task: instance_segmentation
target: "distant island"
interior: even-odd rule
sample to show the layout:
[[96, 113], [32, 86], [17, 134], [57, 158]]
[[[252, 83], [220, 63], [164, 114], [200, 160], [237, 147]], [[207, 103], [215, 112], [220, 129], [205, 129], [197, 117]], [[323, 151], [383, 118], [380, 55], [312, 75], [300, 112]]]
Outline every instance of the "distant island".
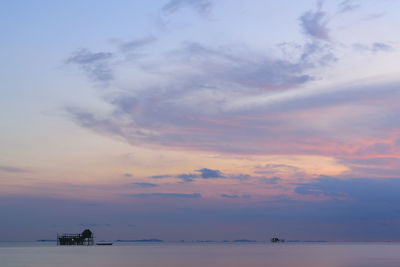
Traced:
[[[177, 242], [201, 243], [251, 243], [264, 242], [266, 241], [261, 241], [245, 239], [239, 239], [235, 240], [224, 240], [220, 241], [216, 240], [192, 240], [194, 241], [186, 240], [181, 240]], [[124, 240], [115, 240], [115, 242], [119, 242], [121, 243], [125, 242], [130, 243], [145, 243], [149, 242], [156, 243], [164, 242], [165, 241], [160, 239], [154, 238], [150, 239], [146, 239]], [[288, 243], [322, 243], [327, 242], [329, 241], [323, 240], [287, 240]], [[57, 242], [57, 240], [47, 239], [38, 239], [40, 240], [36, 240], [36, 242]], [[286, 242], [281, 239], [277, 239], [279, 240], [273, 240], [275, 241], [269, 240], [272, 242]], [[101, 242], [105, 240], [100, 240]]]
[[285, 242], [294, 243], [324, 243], [329, 241], [323, 240], [288, 240]]
[[117, 240], [114, 242], [164, 242], [163, 240], [157, 239], [141, 239], [137, 240]]
[[213, 240], [202, 240], [188, 241], [182, 240], [179, 242], [187, 242], [204, 243], [252, 243], [257, 242], [256, 240], [240, 239], [236, 240], [232, 240], [234, 241], [226, 240], [221, 241]]

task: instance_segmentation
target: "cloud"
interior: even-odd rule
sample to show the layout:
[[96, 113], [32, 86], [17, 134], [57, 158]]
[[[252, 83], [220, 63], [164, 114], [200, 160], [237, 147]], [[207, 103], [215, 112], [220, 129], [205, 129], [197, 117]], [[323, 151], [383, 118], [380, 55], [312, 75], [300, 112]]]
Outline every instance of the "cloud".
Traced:
[[379, 19], [383, 17], [384, 15], [385, 17], [385, 12], [378, 12], [376, 13], [372, 13], [368, 15], [364, 18], [365, 21], [369, 21]]
[[338, 4], [339, 13], [344, 13], [351, 12], [359, 8], [360, 6], [361, 5], [357, 4], [355, 0], [345, 0]]
[[134, 40], [127, 42], [122, 43], [119, 47], [120, 50], [124, 52], [134, 52], [137, 50], [147, 46], [150, 44], [154, 43], [157, 39], [157, 38], [153, 36], [149, 36], [149, 37]]
[[10, 166], [0, 165], [0, 172], [17, 173], [25, 173], [30, 172], [29, 170], [21, 168]]
[[81, 49], [72, 54], [66, 61], [69, 64], [74, 64], [80, 66], [83, 71], [88, 75], [88, 77], [94, 81], [101, 82], [106, 82], [114, 79], [111, 67], [109, 65], [109, 61], [113, 58], [113, 54], [109, 52], [92, 52], [87, 49]]
[[166, 198], [190, 198], [188, 199], [197, 198], [201, 198], [201, 194], [199, 193], [183, 194], [185, 193], [140, 193], [138, 194], [131, 194], [130, 196], [134, 197], [143, 198], [153, 197]]
[[375, 53], [378, 52], [389, 52], [393, 50], [394, 50], [392, 46], [388, 44], [381, 42], [376, 42], [369, 45], [358, 43], [353, 44], [352, 46], [355, 50], [362, 51], [367, 51]]
[[193, 172], [197, 172], [200, 174], [194, 173], [186, 173], [175, 175], [164, 175], [152, 176], [152, 178], [162, 179], [165, 178], [177, 178], [182, 180], [182, 182], [193, 182], [197, 179], [212, 179], [225, 178], [220, 170], [216, 170], [205, 168], [201, 168], [203, 169], [196, 170]]
[[162, 8], [162, 11], [169, 14], [174, 13], [183, 8], [189, 7], [192, 8], [201, 14], [205, 14], [209, 12], [212, 6], [212, 2], [209, 0], [171, 0], [165, 4]]
[[[282, 179], [278, 177], [276, 177], [254, 176], [247, 174], [232, 174], [226, 176], [229, 177], [229, 178], [241, 181], [245, 181], [250, 182], [257, 184], [266, 184], [271, 185], [278, 184], [278, 182]], [[272, 172], [268, 172], [268, 174], [274, 173]], [[257, 173], [257, 171], [254, 172]]]
[[219, 196], [223, 198], [234, 199], [250, 199], [251, 197], [251, 195], [247, 194], [239, 195], [233, 194], [235, 195], [227, 194], [222, 194]]
[[[243, 126], [248, 127], [253, 121], [244, 122], [239, 128], [229, 122], [236, 114], [224, 110], [230, 102], [250, 96], [258, 96], [264, 94], [263, 90], [295, 88], [313, 79], [303, 71], [326, 64], [326, 59], [331, 58], [320, 45], [307, 45], [301, 53], [299, 58], [294, 62], [279, 59], [275, 60], [261, 55], [248, 58], [247, 52], [226, 52], [226, 49], [211, 49], [198, 44], [185, 44], [185, 48], [169, 55], [168, 65], [182, 66], [182, 71], [174, 71], [172, 80], [160, 87], [156, 86], [122, 91], [110, 97], [105, 98], [115, 109], [109, 118], [100, 118], [88, 112], [72, 108], [68, 109], [75, 121], [82, 126], [104, 134], [109, 134], [117, 136], [133, 144], [160, 142], [169, 146], [181, 145], [190, 146], [193, 142], [213, 144], [217, 146], [225, 146], [225, 143], [234, 144], [233, 135], [239, 136], [245, 132], [239, 129]], [[215, 142], [204, 138], [219, 138], [217, 134], [220, 130], [224, 131], [228, 130], [231, 137], [222, 142]], [[164, 126], [172, 130], [166, 136], [162, 132]], [[267, 127], [275, 122], [277, 118], [265, 123]], [[261, 131], [261, 127], [252, 132], [256, 135]], [[218, 122], [227, 122], [226, 127]], [[240, 124], [241, 120], [236, 120], [235, 124]]]
[[[371, 147], [371, 141], [388, 140], [399, 124], [400, 110], [392, 101], [400, 96], [399, 83], [364, 83], [326, 88], [308, 88], [278, 92], [250, 91], [227, 91], [193, 85], [185, 87], [186, 82], [178, 81], [174, 87], [154, 88], [130, 94], [124, 94], [110, 100], [115, 110], [107, 116], [100, 116], [73, 108], [68, 110], [73, 119], [80, 125], [97, 133], [112, 136], [134, 145], [141, 145], [169, 147], [191, 150], [216, 151], [224, 153], [287, 154], [293, 153], [338, 156], [353, 154], [361, 155], [367, 153], [367, 146]], [[345, 110], [352, 110], [351, 114]]]
[[211, 48], [196, 42], [186, 42], [181, 50], [179, 49], [170, 54], [172, 60], [182, 60], [187, 64], [198, 70], [196, 76], [190, 75], [188, 79], [196, 84], [203, 83], [226, 84], [227, 87], [231, 83], [232, 89], [242, 86], [246, 88], [271, 89], [277, 89], [294, 88], [313, 80], [314, 77], [310, 76], [306, 72], [314, 68], [319, 67], [324, 63], [324, 67], [327, 62], [323, 62], [321, 60], [331, 54], [329, 47], [316, 43], [308, 43], [303, 46], [299, 46], [296, 51], [299, 56], [294, 60], [290, 60], [283, 58], [275, 58], [260, 54], [253, 55], [252, 51], [238, 49], [235, 52], [234, 47]]
[[238, 195], [234, 195], [224, 194], [219, 195], [223, 198], [236, 199], [240, 199], [240, 196]]
[[127, 177], [131, 177], [134, 176], [130, 173], [126, 173], [124, 174], [123, 175], [123, 176]]
[[129, 186], [132, 186], [144, 188], [153, 188], [159, 186], [156, 184], [144, 182], [136, 182], [134, 183], [129, 184]]
[[94, 224], [88, 223], [90, 224], [78, 224], [78, 226], [83, 227], [93, 227], [100, 226], [98, 224]]
[[329, 30], [327, 26], [328, 23], [327, 14], [321, 10], [321, 4], [320, 4], [317, 9], [316, 11], [311, 11], [311, 10], [304, 13], [299, 19], [301, 23], [302, 28], [305, 34], [309, 36], [318, 40], [329, 41], [330, 39], [329, 34]]
[[235, 175], [230, 175], [230, 178], [235, 179], [241, 181], [247, 181], [251, 179], [252, 177], [251, 175], [247, 174], [239, 174]]
[[93, 53], [86, 49], [82, 49], [74, 53], [71, 57], [67, 59], [67, 63], [84, 64], [91, 64], [105, 60], [109, 59], [113, 56], [112, 53], [105, 52], [101, 52]]
[[282, 170], [294, 173], [295, 172], [297, 172], [301, 169], [295, 166], [284, 164], [266, 164], [262, 166], [257, 166], [255, 172], [261, 174], [272, 174]]
[[[365, 176], [369, 178], [396, 178], [400, 176], [400, 159], [392, 157], [381, 157], [383, 156], [375, 157], [372, 156], [377, 153], [372, 150], [368, 158], [352, 158], [340, 159], [340, 162], [345, 165], [351, 169], [351, 175]], [[392, 154], [392, 151], [385, 151], [380, 154]], [[395, 145], [392, 147], [390, 147], [390, 150], [395, 149], [399, 145]]]
[[377, 42], [373, 43], [372, 47], [372, 51], [374, 52], [385, 51], [391, 51], [393, 49], [390, 45], [380, 42]]
[[[140, 63], [125, 60], [123, 67], [113, 69], [113, 73], [123, 69], [115, 82], [116, 92], [102, 96], [112, 110], [103, 116], [89, 110], [74, 108], [67, 109], [71, 117], [79, 125], [95, 132], [115, 138], [136, 146], [145, 146], [153, 148], [171, 148], [191, 151], [196, 150], [224, 153], [238, 153], [271, 155], [276, 154], [327, 155], [333, 157], [354, 154], [361, 155], [371, 143], [378, 143], [390, 137], [398, 121], [395, 114], [400, 114], [400, 110], [394, 105], [388, 103], [399, 97], [398, 83], [367, 83], [363, 81], [351, 84], [317, 88], [311, 82], [320, 80], [324, 70], [339, 60], [334, 42], [326, 42], [329, 38], [328, 17], [319, 5], [316, 10], [308, 11], [300, 17], [300, 25], [309, 38], [303, 43], [284, 42], [278, 47], [287, 52], [268, 53], [256, 51], [244, 45], [213, 46], [196, 42], [185, 42], [178, 48], [147, 57]], [[75, 56], [74, 63], [83, 66], [106, 62], [120, 54], [96, 53], [87, 51]], [[151, 42], [151, 38], [124, 43], [126, 48], [119, 47], [118, 53], [125, 49], [135, 51]], [[193, 171], [177, 177], [185, 182], [192, 182], [203, 174]], [[388, 51], [387, 44], [377, 42], [368, 46], [373, 51]], [[179, 1], [169, 1], [171, 10], [189, 4]], [[279, 173], [270, 173], [266, 176], [283, 176]], [[139, 82], [131, 77], [141, 77]]]
[[382, 178], [378, 179], [362, 178], [341, 179], [330, 177], [325, 177], [323, 176], [310, 183], [301, 184], [297, 184], [295, 192], [302, 195], [325, 196], [335, 198], [345, 198], [357, 201], [362, 201], [366, 203], [371, 202], [388, 202], [392, 203], [400, 201], [400, 197], [398, 193], [400, 189], [400, 179], [388, 179]]
[[156, 179], [162, 179], [174, 177], [171, 175], [154, 175], [156, 176], [151, 176], [151, 178]]
[[278, 177], [267, 178], [263, 177], [264, 178], [260, 178], [260, 182], [261, 181], [266, 184], [278, 184], [278, 182], [282, 179]]
[[177, 178], [182, 179], [183, 182], [192, 182], [197, 178], [199, 178], [199, 175], [195, 174], [181, 174], [176, 176]]
[[[199, 179], [209, 180], [212, 179], [231, 179], [235, 180], [244, 181], [254, 184], [262, 184], [273, 185], [278, 184], [281, 178], [274, 176], [276, 177], [255, 176], [247, 174], [224, 174], [219, 170], [215, 170], [206, 168], [202, 168], [202, 169], [194, 171], [201, 174], [191, 173], [187, 173], [175, 175], [161, 175], [158, 177], [167, 178], [174, 178], [181, 179], [183, 183], [187, 183], [194, 182]], [[288, 166], [286, 165], [277, 165], [276, 168], [282, 168], [282, 166]], [[276, 171], [268, 172], [268, 174], [275, 173]], [[300, 174], [304, 175], [303, 173]]]
[[91, 223], [88, 223], [84, 224], [78, 224], [79, 227], [111, 227], [114, 225], [110, 224], [106, 223], [107, 224], [99, 224]]
[[210, 179], [223, 178], [222, 172], [218, 170], [214, 170], [206, 168], [203, 168], [196, 171], [201, 173], [201, 178], [206, 179]]
[[[304, 171], [300, 168], [295, 166], [284, 164], [266, 164], [262, 166], [256, 166], [255, 171], [255, 173], [259, 174], [274, 175], [282, 175], [296, 177], [301, 177], [305, 175]], [[277, 178], [279, 177], [274, 177], [271, 179]]]

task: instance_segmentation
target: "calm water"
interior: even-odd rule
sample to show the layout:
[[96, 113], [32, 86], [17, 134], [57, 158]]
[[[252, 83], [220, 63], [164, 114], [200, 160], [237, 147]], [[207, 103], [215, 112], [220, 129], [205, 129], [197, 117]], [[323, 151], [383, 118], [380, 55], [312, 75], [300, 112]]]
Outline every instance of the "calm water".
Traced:
[[0, 267], [33, 266], [38, 267], [69, 266], [94, 266], [98, 267], [109, 266], [120, 266], [157, 267], [164, 266], [179, 267], [222, 266], [226, 267], [245, 266], [263, 266], [284, 267], [282, 266], [311, 267], [315, 266], [332, 267], [348, 266], [353, 267], [371, 267], [400, 266], [400, 244], [394, 243], [317, 243], [310, 244], [300, 243], [273, 244], [259, 243], [248, 244], [226, 243], [207, 244], [201, 243], [124, 244], [116, 244], [112, 246], [98, 247], [56, 247], [54, 243], [0, 243]]

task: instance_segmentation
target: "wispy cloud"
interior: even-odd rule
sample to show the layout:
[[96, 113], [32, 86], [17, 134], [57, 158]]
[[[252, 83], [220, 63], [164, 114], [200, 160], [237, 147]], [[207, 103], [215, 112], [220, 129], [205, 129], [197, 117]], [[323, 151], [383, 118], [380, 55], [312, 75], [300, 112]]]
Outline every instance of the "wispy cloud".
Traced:
[[105, 82], [109, 81], [113, 79], [113, 75], [111, 67], [109, 65], [109, 61], [113, 56], [113, 54], [109, 52], [92, 52], [87, 49], [81, 49], [72, 54], [66, 61], [69, 64], [74, 64], [80, 66], [83, 71], [87, 74], [89, 78], [95, 81], [101, 82]]
[[390, 45], [386, 43], [382, 42], [375, 42], [371, 44], [370, 45], [358, 43], [353, 44], [352, 46], [355, 50], [362, 51], [367, 51], [375, 53], [378, 52], [390, 52], [394, 50], [394, 48]]
[[238, 195], [222, 194], [220, 196], [223, 198], [236, 199], [240, 199], [240, 196]]
[[[393, 137], [398, 120], [395, 114], [400, 114], [400, 109], [391, 101], [399, 96], [398, 83], [356, 83], [349, 85], [338, 85], [314, 88], [311, 83], [321, 78], [320, 73], [340, 59], [335, 48], [335, 42], [330, 42], [329, 17], [320, 4], [315, 9], [305, 12], [299, 19], [300, 26], [307, 37], [303, 43], [283, 42], [278, 46], [285, 52], [273, 54], [256, 51], [248, 47], [231, 44], [221, 46], [185, 41], [179, 47], [144, 60], [146, 66], [140, 65], [139, 70], [148, 81], [142, 83], [130, 82], [134, 72], [126, 68], [123, 88], [102, 97], [113, 110], [104, 116], [81, 108], [67, 108], [70, 115], [79, 125], [100, 134], [108, 135], [134, 145], [180, 149], [209, 151], [221, 153], [276, 154], [306, 154], [343, 157], [353, 155], [360, 157], [383, 140], [390, 141], [389, 146], [395, 147]], [[70, 61], [81, 66], [91, 65], [114, 58], [115, 54], [100, 52], [96, 53], [84, 50], [71, 57]], [[186, 173], [156, 176], [152, 178], [176, 178], [184, 182], [192, 182], [198, 179], [208, 179], [207, 170], [192, 170]], [[144, 38], [123, 44], [117, 51], [142, 49], [155, 40]], [[375, 53], [392, 50], [387, 42], [375, 42], [366, 47]], [[196, 2], [170, 1], [167, 9], [176, 10]], [[274, 172], [264, 170], [267, 177], [282, 177], [275, 167]], [[356, 2], [344, 1], [340, 6], [349, 8]], [[296, 175], [302, 174], [297, 170]]]
[[162, 179], [174, 177], [171, 175], [154, 175], [156, 176], [151, 176], [151, 178], [156, 179]]
[[296, 193], [304, 195], [323, 196], [341, 199], [342, 198], [352, 199], [358, 201], [365, 201], [370, 202], [374, 201], [381, 202], [396, 202], [400, 200], [400, 197], [398, 193], [400, 189], [400, 179], [375, 179], [363, 178], [341, 179], [330, 177], [321, 177], [312, 182], [303, 184], [298, 184], [295, 190]]
[[373, 52], [386, 51], [390, 51], [394, 49], [389, 45], [385, 43], [381, 42], [376, 42], [375, 43], [374, 42], [372, 46], [372, 50]]
[[[322, 90], [306, 89], [288, 92], [243, 94], [239, 90], [228, 97], [224, 93], [220, 99], [213, 89], [197, 87], [197, 91], [186, 90], [157, 91], [147, 91], [134, 97], [125, 96], [113, 101], [116, 111], [108, 117], [98, 118], [93, 114], [73, 109], [69, 112], [79, 124], [96, 132], [120, 138], [132, 144], [145, 144], [186, 149], [196, 149], [223, 152], [250, 153], [289, 153], [335, 155], [342, 155], [350, 153], [362, 153], [363, 146], [367, 144], [363, 140], [370, 139], [371, 135], [384, 139], [391, 135], [398, 120], [397, 116], [387, 116], [386, 112], [374, 113], [373, 117], [369, 116], [374, 109], [387, 110], [394, 114], [400, 113], [397, 106], [384, 104], [399, 95], [398, 83], [358, 85], [330, 88]], [[353, 108], [352, 114], [336, 111], [338, 105], [342, 108]], [[371, 100], [377, 104], [372, 108], [365, 109], [362, 103], [368, 104]], [[338, 139], [335, 133], [339, 128], [344, 139]], [[361, 132], [365, 139], [360, 138], [360, 128]], [[357, 124], [351, 123], [357, 120]]]
[[12, 166], [0, 165], [0, 172], [17, 173], [25, 173], [30, 172], [30, 170], [22, 168], [14, 167]]
[[201, 194], [199, 193], [193, 193], [189, 194], [181, 193], [142, 193], [138, 194], [135, 194], [129, 195], [133, 197], [144, 198], [152, 197], [167, 198], [190, 198], [188, 199], [197, 198], [201, 198]]
[[275, 185], [273, 184], [278, 184], [278, 182], [282, 179], [278, 177], [267, 178], [263, 177], [264, 178], [260, 178], [260, 182], [261, 181], [266, 184]]
[[379, 156], [375, 157], [377, 153], [376, 149], [371, 149], [370, 152], [371, 153], [368, 157], [356, 158], [349, 158], [341, 159], [340, 162], [345, 165], [348, 166], [351, 171], [348, 175], [357, 176], [361, 176], [371, 178], [396, 178], [400, 176], [400, 159], [395, 157], [388, 157], [383, 155], [391, 155], [396, 153], [391, 151], [398, 148], [397, 144], [392, 145], [387, 145], [386, 149], [383, 152], [382, 150], [378, 152]]
[[274, 174], [285, 173], [289, 173], [293, 176], [302, 175], [304, 174], [302, 169], [298, 168], [298, 167], [285, 164], [265, 164], [267, 165], [260, 166], [256, 166], [255, 173], [259, 174], [276, 175]]
[[305, 34], [313, 38], [320, 40], [329, 41], [330, 39], [328, 25], [327, 27], [328, 21], [327, 14], [323, 11], [322, 10], [322, 2], [320, 2], [320, 3], [315, 11], [310, 10], [310, 11], [305, 12], [299, 19], [301, 23], [302, 28]]
[[172, 13], [176, 12], [181, 9], [187, 7], [192, 8], [198, 12], [202, 14], [205, 14], [209, 12], [212, 6], [212, 2], [209, 0], [169, 0], [162, 8], [162, 10], [166, 13]]
[[157, 184], [145, 182], [134, 182], [136, 183], [131, 183], [126, 186], [133, 187], [148, 188], [153, 188], [158, 186]]
[[377, 13], [372, 13], [364, 17], [364, 19], [365, 21], [369, 21], [379, 19], [383, 17], [384, 15], [385, 17], [385, 12], [375, 12]]
[[[227, 177], [232, 179], [237, 180], [244, 182], [251, 182], [255, 184], [260, 184], [275, 185], [279, 183], [282, 179], [279, 177], [275, 176], [271, 177], [261, 176], [257, 176], [246, 174], [229, 174], [231, 175], [227, 175]], [[275, 171], [271, 171], [273, 172], [268, 172], [268, 174], [275, 173], [277, 172]], [[292, 175], [289, 176], [293, 177]], [[257, 171], [254, 172], [257, 173]]]
[[220, 170], [211, 169], [205, 168], [201, 168], [203, 169], [196, 170], [192, 173], [186, 173], [175, 175], [164, 175], [152, 176], [151, 178], [159, 179], [168, 178], [177, 178], [182, 180], [182, 182], [193, 182], [197, 179], [216, 179], [225, 178]]
[[199, 178], [199, 175], [198, 174], [194, 174], [191, 173], [187, 174], [182, 174], [175, 176], [180, 179], [184, 182], [192, 182], [197, 178]]
[[250, 199], [251, 197], [251, 195], [247, 194], [240, 195], [232, 194], [222, 194], [219, 196], [223, 198], [234, 199]]
[[340, 13], [344, 13], [353, 11], [357, 10], [360, 6], [355, 0], [345, 0], [341, 2], [340, 2], [338, 6], [339, 12]]
[[135, 52], [139, 49], [143, 48], [155, 42], [156, 42], [157, 38], [153, 36], [150, 36], [145, 38], [133, 40], [127, 42], [123, 42], [123, 43], [119, 45], [119, 49], [124, 52]]

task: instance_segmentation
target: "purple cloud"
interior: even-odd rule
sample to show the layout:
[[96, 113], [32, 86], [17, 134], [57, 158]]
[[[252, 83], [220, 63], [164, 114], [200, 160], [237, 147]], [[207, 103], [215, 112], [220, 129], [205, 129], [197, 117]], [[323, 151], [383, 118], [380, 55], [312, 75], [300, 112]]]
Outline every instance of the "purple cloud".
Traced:
[[355, 2], [357, 1], [353, 0], [345, 0], [338, 4], [339, 13], [342, 13], [351, 12], [359, 8], [360, 6], [361, 5]]
[[0, 172], [18, 173], [24, 173], [31, 172], [27, 169], [21, 168], [11, 166], [1, 165], [0, 166]]
[[225, 177], [223, 176], [221, 171], [217, 170], [210, 169], [206, 168], [203, 168], [196, 171], [201, 173], [201, 178], [206, 179], [211, 179], [221, 178]]
[[109, 65], [109, 60], [113, 58], [113, 54], [109, 52], [92, 52], [86, 49], [82, 49], [77, 51], [68, 58], [66, 62], [69, 64], [74, 64], [80, 66], [81, 68], [89, 77], [91, 79], [98, 82], [106, 82], [114, 79], [111, 67]]
[[240, 195], [232, 194], [221, 194], [220, 197], [230, 199], [250, 199], [251, 197], [251, 195], [247, 194]]
[[188, 199], [195, 198], [201, 198], [201, 194], [197, 193], [186, 194], [182, 193], [140, 193], [138, 194], [131, 194], [130, 196], [134, 197], [143, 198], [153, 197], [164, 198], [190, 198]]
[[328, 22], [327, 15], [325, 12], [321, 11], [321, 5], [319, 5], [316, 11], [308, 11], [303, 14], [299, 19], [300, 19], [301, 25], [305, 34], [311, 37], [319, 40], [328, 41], [330, 40], [329, 34], [329, 30], [327, 26]]
[[299, 194], [305, 195], [324, 196], [336, 198], [347, 198], [355, 201], [376, 202], [387, 202], [391, 203], [398, 202], [400, 198], [398, 193], [400, 189], [400, 179], [385, 179], [381, 178], [379, 179], [361, 178], [341, 179], [330, 177], [321, 177], [312, 182], [297, 185], [295, 192]]
[[222, 198], [235, 199], [240, 199], [240, 196], [238, 195], [222, 194], [220, 195]]
[[147, 188], [153, 188], [159, 186], [156, 184], [144, 182], [134, 182], [136, 183], [132, 183], [127, 186], [131, 186], [136, 187]]

